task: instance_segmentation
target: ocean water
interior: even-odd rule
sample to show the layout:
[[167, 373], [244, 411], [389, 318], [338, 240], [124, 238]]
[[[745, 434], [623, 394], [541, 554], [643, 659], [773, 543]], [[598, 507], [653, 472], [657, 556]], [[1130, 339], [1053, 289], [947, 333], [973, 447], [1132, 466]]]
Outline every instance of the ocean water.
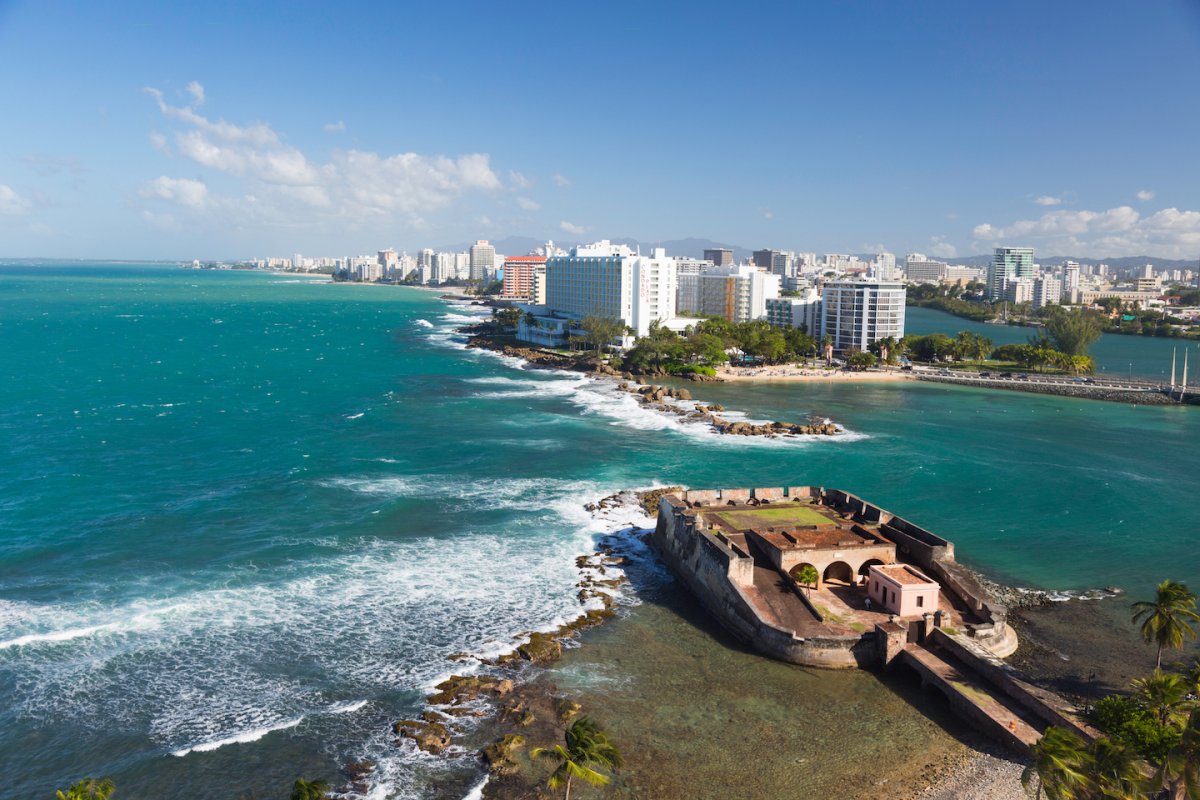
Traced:
[[956, 540], [960, 559], [1014, 582], [1065, 591], [1115, 584], [1143, 594], [1161, 577], [1200, 581], [1200, 550], [1191, 541], [1200, 519], [1194, 488], [1200, 460], [1200, 409], [1149, 408], [922, 384], [701, 386], [696, 395], [761, 419], [831, 417], [852, 434], [831, 439], [775, 440], [723, 437], [638, 406], [630, 397], [582, 376], [524, 370], [518, 361], [466, 348], [452, 330], [479, 312], [412, 288], [331, 284], [308, 276], [180, 270], [166, 265], [0, 265], [0, 770], [13, 797], [42, 797], [83, 775], [111, 775], [128, 798], [282, 796], [296, 775], [336, 777], [338, 765], [364, 756], [380, 764], [372, 797], [460, 797], [479, 777], [471, 758], [435, 759], [392, 744], [389, 723], [418, 710], [424, 693], [455, 668], [448, 654], [500, 652], [525, 630], [550, 627], [576, 612], [574, 556], [589, 550], [604, 525], [581, 506], [618, 489], [672, 483], [702, 486], [816, 483], [847, 488]]

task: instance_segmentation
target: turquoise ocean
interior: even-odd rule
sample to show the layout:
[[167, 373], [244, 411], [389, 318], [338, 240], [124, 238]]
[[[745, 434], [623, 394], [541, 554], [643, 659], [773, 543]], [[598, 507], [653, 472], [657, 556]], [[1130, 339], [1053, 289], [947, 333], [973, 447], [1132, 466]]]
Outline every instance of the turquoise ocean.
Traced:
[[[523, 631], [548, 627], [576, 613], [574, 556], [591, 550], [598, 527], [582, 505], [627, 487], [818, 484], [851, 490], [955, 540], [960, 559], [1006, 581], [1065, 592], [1115, 584], [1142, 595], [1165, 576], [1200, 584], [1200, 408], [1142, 407], [927, 384], [700, 386], [696, 395], [759, 419], [827, 417], [847, 427], [848, 436], [792, 441], [722, 437], [641, 407], [609, 386], [574, 375], [524, 370], [519, 361], [465, 348], [453, 329], [480, 313], [416, 288], [332, 284], [315, 276], [181, 270], [170, 265], [0, 264], [0, 774], [12, 798], [39, 798], [84, 775], [112, 775], [126, 798], [280, 796], [296, 775], [331, 776], [349, 759], [370, 758], [380, 764], [372, 797], [434, 797], [479, 775], [471, 758], [437, 759], [392, 745], [389, 724], [419, 710], [425, 692], [455, 667], [446, 657], [460, 651], [499, 652]], [[1170, 341], [1105, 336], [1094, 352], [1105, 369], [1153, 378], [1169, 367]], [[909, 310], [912, 332], [960, 331], [970, 324], [932, 311]]]

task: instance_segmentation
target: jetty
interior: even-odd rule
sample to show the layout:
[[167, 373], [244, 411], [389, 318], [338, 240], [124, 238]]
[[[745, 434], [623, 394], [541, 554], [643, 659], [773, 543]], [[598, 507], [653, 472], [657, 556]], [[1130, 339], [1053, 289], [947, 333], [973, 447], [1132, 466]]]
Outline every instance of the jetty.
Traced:
[[1074, 707], [1058, 696], [1036, 686], [1002, 660], [1017, 649], [1017, 636], [1007, 621], [1007, 611], [954, 556], [954, 543], [842, 490], [806, 486], [675, 491], [661, 496], [653, 542], [666, 563], [715, 619], [739, 639], [765, 656], [807, 667], [906, 670], [920, 679], [922, 686], [941, 694], [958, 716], [1010, 748], [1025, 753], [1049, 725], [1065, 726], [1090, 740], [1095, 734]]

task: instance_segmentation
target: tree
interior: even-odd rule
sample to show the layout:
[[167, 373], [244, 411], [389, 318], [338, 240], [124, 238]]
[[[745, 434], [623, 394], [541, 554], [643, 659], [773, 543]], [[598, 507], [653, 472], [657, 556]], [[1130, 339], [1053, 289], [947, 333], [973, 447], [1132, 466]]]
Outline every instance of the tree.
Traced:
[[326, 782], [319, 780], [310, 781], [303, 778], [298, 778], [294, 783], [290, 797], [290, 800], [322, 800], [327, 797], [330, 790], [329, 786]]
[[1054, 348], [1070, 356], [1086, 356], [1089, 347], [1101, 336], [1103, 325], [1098, 314], [1084, 310], [1069, 312], [1055, 305], [1046, 318], [1045, 331]]
[[595, 352], [595, 359], [598, 364], [601, 360], [604, 350], [614, 339], [625, 334], [627, 327], [620, 320], [593, 315], [588, 315], [582, 321], [580, 326], [583, 331], [582, 340], [591, 346]]
[[590, 765], [612, 770], [622, 765], [620, 752], [593, 720], [585, 716], [576, 720], [565, 732], [565, 745], [556, 745], [551, 748], [534, 748], [530, 754], [532, 758], [545, 758], [556, 761], [558, 765], [546, 783], [552, 790], [565, 786], [565, 799], [569, 800], [572, 782], [577, 777], [594, 786], [605, 786], [611, 781], [610, 777], [594, 769]]
[[827, 366], [832, 366], [833, 352], [833, 337], [829, 334], [827, 334], [822, 337], [822, 342], [821, 342]]
[[1200, 709], [1193, 709], [1183, 730], [1178, 744], [1170, 750], [1161, 765], [1157, 776], [1164, 787], [1168, 789], [1172, 798], [1183, 798], [1187, 800], [1200, 800]]
[[497, 323], [502, 328], [508, 328], [515, 329], [520, 322], [523, 315], [519, 308], [512, 307], [508, 307], [501, 309], [493, 309], [493, 317]]
[[1022, 772], [1021, 781], [1027, 791], [1036, 785], [1035, 797], [1050, 800], [1081, 800], [1086, 797], [1089, 786], [1090, 755], [1082, 739], [1072, 732], [1055, 726], [1047, 728], [1040, 741], [1031, 747], [1032, 763]]
[[1182, 721], [1181, 710], [1189, 692], [1187, 681], [1181, 675], [1157, 670], [1147, 678], [1134, 680], [1132, 684], [1138, 704], [1153, 716], [1163, 726], [1169, 725]]
[[1181, 649], [1186, 638], [1196, 639], [1196, 633], [1190, 624], [1200, 620], [1200, 615], [1196, 611], [1196, 595], [1187, 588], [1186, 584], [1165, 579], [1156, 588], [1156, 598], [1152, 601], [1139, 601], [1132, 604], [1133, 615], [1132, 619], [1135, 624], [1140, 623], [1140, 631], [1144, 641], [1157, 645], [1156, 669], [1161, 669], [1163, 649]]
[[101, 779], [87, 778], [76, 783], [65, 790], [57, 790], [56, 795], [56, 800], [108, 800], [115, 790], [115, 785], [111, 779]]
[[954, 342], [956, 357], [966, 360], [983, 360], [993, 349], [992, 341], [988, 338], [970, 331], [959, 331]]
[[811, 589], [819, 580], [819, 574], [814, 565], [806, 564], [795, 574], [795, 579], [800, 583], [805, 586], [808, 593], [811, 594]]
[[1145, 797], [1147, 767], [1128, 746], [1118, 741], [1101, 736], [1095, 740], [1089, 748], [1087, 763], [1089, 770], [1088, 781], [1095, 788], [1092, 796], [1106, 800], [1140, 800]]
[[864, 370], [875, 366], [877, 361], [876, 356], [869, 352], [860, 352], [851, 353], [847, 358], [847, 365], [852, 368], [858, 370]]

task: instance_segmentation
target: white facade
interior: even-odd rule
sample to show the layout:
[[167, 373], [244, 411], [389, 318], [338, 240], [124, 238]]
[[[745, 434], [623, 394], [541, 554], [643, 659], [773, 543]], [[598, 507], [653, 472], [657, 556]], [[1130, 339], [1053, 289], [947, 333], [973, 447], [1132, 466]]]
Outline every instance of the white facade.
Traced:
[[840, 280], [827, 283], [823, 290], [820, 335], [832, 337], [834, 352], [843, 353], [853, 349], [865, 352], [871, 343], [890, 336], [898, 340], [904, 336], [906, 288], [902, 282], [871, 280]]
[[706, 268], [699, 276], [701, 314], [722, 317], [732, 322], [739, 323], [766, 317], [766, 300], [780, 296], [781, 275], [766, 272], [749, 265], [730, 265]]
[[929, 259], [923, 254], [917, 253], [910, 253], [905, 260], [905, 276], [908, 282], [921, 284], [926, 283], [932, 284], [940, 282], [945, 277], [947, 265], [943, 262]]
[[883, 280], [889, 281], [898, 279], [896, 259], [894, 254], [885, 252], [876, 255], [872, 265], [872, 270], [874, 277]]
[[1001, 299], [1013, 304], [1032, 303], [1034, 298], [1034, 280], [1027, 278], [1019, 278], [1005, 277], [1001, 283]]
[[802, 328], [812, 336], [819, 329], [820, 321], [821, 295], [815, 288], [806, 288], [799, 297], [782, 297], [767, 299], [766, 304], [766, 319], [772, 327], [789, 328]]
[[700, 290], [700, 275], [702, 271], [713, 266], [711, 261], [686, 258], [676, 258], [677, 287], [676, 294], [676, 313], [681, 314], [687, 313], [694, 314], [699, 313], [701, 309]]
[[1050, 274], [1043, 274], [1034, 280], [1032, 303], [1035, 310], [1048, 305], [1056, 305], [1060, 303], [1063, 294], [1062, 281], [1057, 277]]
[[488, 271], [495, 269], [496, 250], [487, 240], [478, 240], [470, 249], [470, 266], [469, 279], [473, 281], [482, 281], [487, 279]]
[[546, 304], [556, 312], [579, 320], [591, 315], [620, 320], [634, 330], [637, 336], [646, 336], [652, 322], [671, 320], [675, 315], [676, 287], [676, 263], [659, 247], [649, 256], [637, 255], [625, 245], [613, 245], [606, 240], [594, 244], [573, 248], [570, 255], [549, 258], [546, 264]]

